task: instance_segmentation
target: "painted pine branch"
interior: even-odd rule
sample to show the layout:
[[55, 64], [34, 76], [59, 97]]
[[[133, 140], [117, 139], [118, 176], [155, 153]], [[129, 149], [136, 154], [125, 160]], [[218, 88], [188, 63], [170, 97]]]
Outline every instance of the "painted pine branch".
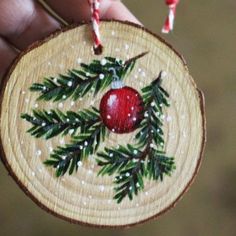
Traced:
[[131, 72], [137, 60], [147, 54], [146, 52], [141, 54], [126, 61], [110, 57], [106, 57], [100, 61], [98, 60], [93, 60], [92, 63], [88, 64], [81, 63], [81, 69], [75, 69], [69, 70], [67, 74], [63, 75], [61, 74], [54, 78], [54, 77], [45, 78], [43, 83], [34, 83], [30, 88], [31, 91], [41, 93], [37, 100], [43, 100], [47, 101], [51, 100], [56, 101], [65, 100], [69, 98], [76, 100], [93, 91], [94, 96], [100, 91], [108, 87], [112, 83], [114, 74], [122, 80]]
[[70, 175], [77, 171], [79, 166], [81, 166], [83, 161], [90, 155], [94, 154], [97, 150], [101, 142], [103, 142], [105, 138], [107, 132], [105, 127], [101, 122], [94, 125], [87, 130], [74, 137], [71, 144], [68, 144], [64, 147], [59, 147], [50, 155], [50, 159], [46, 160], [44, 165], [50, 166], [56, 169], [56, 176], [59, 177], [64, 175], [67, 171]]
[[45, 137], [45, 139], [49, 139], [60, 134], [64, 135], [68, 134], [72, 136], [77, 134], [78, 130], [83, 132], [100, 121], [100, 115], [98, 110], [94, 106], [93, 108], [84, 110], [78, 112], [68, 111], [64, 113], [58, 109], [49, 111], [33, 110], [33, 116], [26, 113], [21, 115], [21, 117], [33, 125], [28, 131], [31, 135], [37, 138]]
[[165, 175], [170, 176], [175, 168], [174, 158], [166, 156], [166, 153], [163, 151], [164, 147], [164, 133], [162, 128], [163, 124], [163, 108], [169, 106], [168, 99], [169, 95], [161, 86], [162, 71], [156, 80], [155, 80], [148, 86], [142, 89], [143, 95], [142, 93], [145, 110], [143, 120], [140, 125], [139, 130], [135, 136], [136, 144], [132, 145], [128, 144], [126, 147], [120, 146], [117, 148], [105, 148], [104, 152], [98, 153], [97, 163], [101, 167], [99, 175], [111, 175], [116, 174], [115, 181], [116, 187], [114, 188], [115, 194], [114, 198], [119, 204], [127, 195], [130, 200], [132, 200], [134, 195], [137, 195], [140, 190], [144, 188], [143, 179], [146, 177], [153, 180], [158, 181], [158, 180], [162, 181]]

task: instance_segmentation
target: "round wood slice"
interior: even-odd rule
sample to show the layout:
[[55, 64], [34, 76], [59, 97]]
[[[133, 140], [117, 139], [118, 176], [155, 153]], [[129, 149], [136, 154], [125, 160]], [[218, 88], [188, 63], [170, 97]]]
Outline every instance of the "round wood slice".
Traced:
[[[43, 41], [36, 43], [25, 52], [21, 54], [4, 81], [1, 98], [1, 140], [3, 161], [10, 173], [25, 192], [29, 196], [40, 206], [47, 211], [71, 222], [97, 226], [114, 227], [134, 225], [158, 216], [174, 206], [191, 184], [199, 168], [205, 141], [204, 101], [202, 93], [198, 90], [192, 78], [182, 57], [169, 45], [160, 38], [144, 28], [127, 22], [105, 21], [101, 23], [101, 32], [104, 48], [102, 55], [94, 55], [91, 38], [91, 26], [86, 24], [64, 30], [55, 34]], [[43, 163], [49, 157], [51, 148], [55, 148], [63, 142], [68, 142], [67, 138], [56, 137], [47, 141], [43, 139], [36, 139], [26, 132], [31, 126], [19, 117], [23, 113], [32, 113], [32, 108], [47, 109], [57, 108], [59, 103], [37, 101], [38, 94], [29, 91], [29, 87], [36, 82], [41, 83], [44, 77], [55, 76], [66, 73], [68, 69], [80, 68], [79, 62], [89, 63], [94, 59], [100, 59], [106, 56], [110, 56], [126, 60], [146, 51], [150, 52], [146, 56], [138, 60], [133, 71], [125, 80], [126, 84], [139, 91], [157, 77], [161, 70], [167, 71], [167, 76], [163, 81], [163, 87], [169, 92], [171, 105], [165, 112], [166, 119], [164, 123], [165, 143], [166, 155], [175, 157], [176, 169], [171, 176], [164, 177], [164, 182], [145, 180], [145, 188], [131, 201], [127, 198], [119, 205], [113, 199], [114, 194], [113, 176], [96, 176], [100, 168], [96, 165], [95, 156], [91, 156], [79, 169], [77, 173], [59, 178], [55, 177], [55, 169], [46, 167]], [[63, 111], [72, 110], [76, 111], [83, 108], [88, 108], [93, 100], [97, 108], [104, 91], [94, 98], [93, 96], [84, 98], [72, 107], [70, 101], [65, 101], [61, 107]], [[113, 134], [105, 141], [104, 146], [110, 147], [119, 144], [132, 143], [134, 133], [121, 135]]]

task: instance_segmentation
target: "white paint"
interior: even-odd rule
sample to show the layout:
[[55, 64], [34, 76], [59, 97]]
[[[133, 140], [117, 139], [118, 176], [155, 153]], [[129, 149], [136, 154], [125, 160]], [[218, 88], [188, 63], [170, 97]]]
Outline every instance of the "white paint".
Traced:
[[111, 116], [109, 115], [107, 115], [107, 119], [111, 119]]
[[37, 150], [36, 153], [37, 156], [41, 156], [42, 152], [41, 150]]
[[63, 103], [59, 103], [58, 106], [59, 108], [63, 108]]
[[68, 81], [67, 85], [70, 87], [73, 85], [72, 81]]
[[81, 64], [82, 60], [81, 58], [77, 58], [77, 63], [80, 64]]
[[106, 65], [107, 61], [104, 57], [101, 61], [101, 65], [104, 65], [102, 66]]
[[103, 80], [105, 77], [105, 75], [103, 74], [99, 74], [99, 79]]
[[80, 167], [84, 164], [80, 161], [78, 161], [77, 164], [78, 167]]
[[103, 192], [104, 192], [105, 188], [104, 185], [100, 185], [99, 188], [100, 191]]

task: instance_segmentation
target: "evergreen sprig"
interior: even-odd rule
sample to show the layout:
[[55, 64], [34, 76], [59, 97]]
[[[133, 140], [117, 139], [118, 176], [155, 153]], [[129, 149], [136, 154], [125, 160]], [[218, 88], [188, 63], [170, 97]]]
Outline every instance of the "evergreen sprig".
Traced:
[[44, 162], [47, 166], [52, 166], [50, 167], [56, 168], [56, 176], [58, 177], [62, 176], [66, 173], [72, 174], [78, 170], [78, 167], [82, 165], [82, 161], [90, 155], [94, 154], [97, 150], [100, 144], [100, 142], [104, 141], [107, 132], [105, 126], [100, 122], [83, 131], [78, 135], [73, 137], [71, 144], [68, 144], [63, 147], [59, 147], [51, 154], [49, 159]]
[[82, 133], [86, 130], [100, 121], [100, 115], [98, 110], [93, 106], [92, 109], [88, 109], [78, 112], [68, 111], [64, 113], [58, 109], [49, 111], [43, 110], [44, 111], [38, 110], [33, 110], [33, 116], [26, 113], [21, 115], [21, 117], [32, 124], [32, 127], [27, 131], [33, 136], [37, 138], [45, 137], [45, 139], [49, 139], [60, 134], [65, 135], [69, 134], [72, 136], [76, 134], [79, 128]]
[[143, 182], [143, 178], [146, 177], [155, 181], [160, 180], [162, 181], [165, 174], [170, 176], [175, 167], [174, 157], [167, 157], [164, 151], [164, 142], [162, 126], [163, 126], [163, 108], [169, 106], [168, 99], [169, 95], [161, 86], [162, 71], [156, 80], [155, 80], [148, 86], [142, 89], [142, 94], [144, 105], [144, 118], [140, 125], [139, 130], [135, 136], [136, 144], [132, 145], [128, 144], [127, 146], [120, 146], [117, 148], [107, 148], [102, 152], [98, 153], [98, 157], [97, 161], [98, 165], [102, 167], [98, 175], [111, 175], [116, 174], [114, 183], [116, 184], [114, 198], [119, 204], [127, 195], [131, 201], [134, 195], [137, 195], [140, 190], [144, 188]]
[[43, 83], [35, 83], [29, 88], [33, 92], [39, 92], [40, 94], [37, 100], [43, 100], [47, 101], [51, 100], [56, 101], [65, 100], [71, 97], [74, 100], [83, 97], [90, 92], [93, 91], [94, 96], [100, 91], [106, 88], [113, 82], [114, 73], [119, 79], [123, 80], [126, 75], [131, 72], [137, 60], [147, 54], [146, 52], [130, 59], [125, 61], [111, 57], [106, 57], [100, 61], [101, 60], [94, 60], [89, 64], [80, 63], [81, 69], [75, 69], [69, 70], [67, 74], [64, 75], [62, 74], [54, 78], [54, 77], [45, 78]]

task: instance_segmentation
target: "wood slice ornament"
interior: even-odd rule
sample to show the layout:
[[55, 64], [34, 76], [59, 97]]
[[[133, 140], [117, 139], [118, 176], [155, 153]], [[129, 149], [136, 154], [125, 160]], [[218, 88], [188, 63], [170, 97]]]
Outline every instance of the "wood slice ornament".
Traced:
[[3, 161], [10, 173], [25, 192], [40, 206], [49, 212], [71, 222], [98, 226], [117, 227], [134, 225], [158, 216], [174, 206], [191, 184], [199, 168], [205, 141], [205, 124], [203, 95], [197, 88], [182, 57], [170, 46], [161, 39], [142, 27], [129, 23], [114, 21], [103, 21], [100, 26], [104, 46], [102, 55], [94, 55], [90, 25], [85, 24], [56, 33], [47, 39], [35, 44], [20, 56], [4, 81], [1, 106], [1, 140]]

